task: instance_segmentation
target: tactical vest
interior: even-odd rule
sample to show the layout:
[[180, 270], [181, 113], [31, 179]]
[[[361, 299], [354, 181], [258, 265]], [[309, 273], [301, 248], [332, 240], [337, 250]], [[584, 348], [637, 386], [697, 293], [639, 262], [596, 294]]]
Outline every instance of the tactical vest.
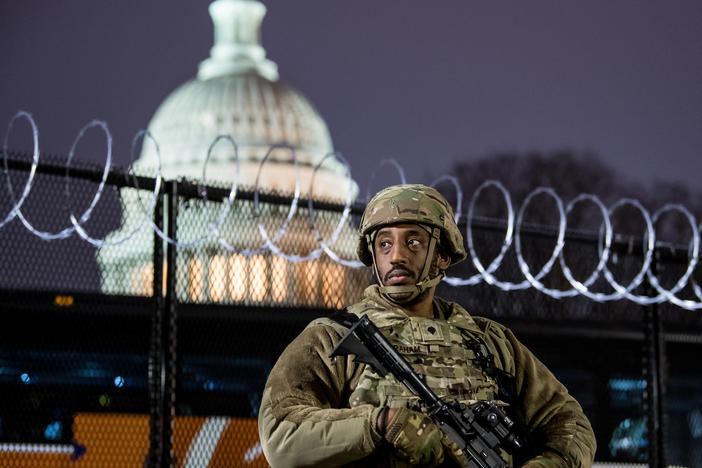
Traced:
[[[469, 331], [466, 322], [473, 323], [470, 316], [450, 317], [446, 320], [407, 316], [376, 308], [365, 300], [348, 308], [348, 311], [358, 316], [367, 314], [395, 348], [404, 356], [418, 374], [424, 377], [426, 382], [440, 398], [447, 400], [455, 400], [468, 404], [472, 404], [479, 400], [488, 400], [495, 401], [499, 404], [506, 404], [498, 399], [498, 385], [494, 377], [488, 375], [479, 359], [484, 358], [467, 344], [467, 338], [475, 334], [474, 330]], [[409, 392], [407, 388], [390, 374], [383, 378], [375, 372], [367, 365], [349, 401], [351, 407], [369, 403], [375, 406], [381, 406], [419, 408], [418, 398]]]

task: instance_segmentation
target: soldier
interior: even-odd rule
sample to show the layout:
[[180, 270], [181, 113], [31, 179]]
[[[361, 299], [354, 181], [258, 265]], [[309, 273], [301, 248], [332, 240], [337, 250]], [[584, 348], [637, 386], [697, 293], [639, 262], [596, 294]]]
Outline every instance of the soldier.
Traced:
[[[522, 419], [530, 441], [530, 453], [522, 459], [514, 459], [503, 453], [510, 466], [546, 467], [591, 466], [595, 451], [594, 433], [579, 404], [553, 374], [501, 324], [470, 314], [458, 304], [435, 297], [435, 289], [447, 268], [466, 258], [462, 237], [455, 223], [451, 207], [436, 189], [420, 185], [398, 185], [381, 190], [368, 204], [361, 220], [358, 257], [373, 269], [378, 283], [367, 288], [362, 301], [346, 309], [357, 316], [367, 315], [441, 398], [470, 404], [488, 399], [506, 407], [514, 419]], [[273, 467], [313, 466], [464, 466], [467, 460], [419, 408], [417, 398], [390, 375], [382, 378], [366, 365], [357, 363], [349, 356], [332, 361], [328, 356], [347, 329], [327, 317], [312, 321], [283, 352], [271, 372], [264, 391], [259, 416], [259, 434], [265, 457]], [[486, 365], [476, 347], [482, 346], [495, 366]]]

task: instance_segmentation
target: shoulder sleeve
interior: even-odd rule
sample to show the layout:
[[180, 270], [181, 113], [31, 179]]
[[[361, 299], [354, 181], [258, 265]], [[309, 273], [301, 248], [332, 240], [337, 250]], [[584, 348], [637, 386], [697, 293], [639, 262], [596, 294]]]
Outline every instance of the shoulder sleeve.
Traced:
[[354, 363], [351, 357], [337, 358], [333, 364], [328, 356], [340, 337], [339, 327], [331, 322], [317, 320], [311, 324], [284, 350], [271, 372], [265, 387], [259, 417], [259, 432], [262, 448], [267, 460], [273, 467], [316, 466], [338, 466], [365, 457], [373, 451], [380, 438], [371, 422], [376, 420], [378, 409], [368, 404], [349, 409], [348, 398], [363, 369]]
[[510, 330], [490, 320], [486, 327], [487, 336], [498, 351], [498, 358], [502, 361], [504, 369], [515, 376], [518, 397], [522, 403], [526, 421], [537, 456], [523, 465], [531, 467], [590, 467], [593, 462], [596, 446], [593, 430], [579, 403], [568, 392], [566, 388], [514, 335]]

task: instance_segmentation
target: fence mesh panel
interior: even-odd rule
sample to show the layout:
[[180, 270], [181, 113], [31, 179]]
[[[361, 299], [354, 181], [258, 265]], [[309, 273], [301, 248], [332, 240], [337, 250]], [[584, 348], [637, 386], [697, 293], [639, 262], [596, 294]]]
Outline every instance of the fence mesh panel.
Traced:
[[[97, 249], [71, 231], [70, 213], [78, 218], [88, 209], [99, 184], [91, 180], [65, 176], [65, 170], [36, 174], [32, 190], [22, 206], [22, 220], [18, 216], [0, 229], [0, 280], [2, 321], [0, 331], [0, 466], [63, 466], [74, 458], [89, 459], [115, 466], [137, 466], [145, 460], [148, 443], [149, 394], [147, 390], [150, 317], [153, 307], [151, 298], [126, 296], [119, 299], [101, 294], [101, 273], [96, 259]], [[111, 186], [95, 205], [92, 216], [83, 226], [90, 235], [99, 239], [118, 226], [121, 201]], [[12, 168], [7, 175], [16, 192], [20, 191], [27, 179], [27, 171]], [[0, 205], [8, 212], [19, 193], [11, 194], [4, 182], [0, 190]]]

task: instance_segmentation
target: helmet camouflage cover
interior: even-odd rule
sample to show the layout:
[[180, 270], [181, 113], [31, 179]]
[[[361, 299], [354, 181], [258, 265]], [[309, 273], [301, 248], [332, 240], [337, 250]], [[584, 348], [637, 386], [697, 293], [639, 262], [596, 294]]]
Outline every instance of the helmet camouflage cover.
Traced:
[[360, 260], [367, 266], [371, 266], [373, 261], [366, 237], [382, 226], [401, 223], [410, 223], [439, 228], [441, 234], [439, 245], [442, 251], [450, 255], [452, 265], [465, 259], [467, 255], [463, 243], [463, 238], [454, 220], [454, 214], [450, 205], [442, 195], [434, 188], [419, 184], [402, 184], [388, 187], [378, 192], [367, 205], [362, 217], [359, 230], [360, 236], [357, 251]]

